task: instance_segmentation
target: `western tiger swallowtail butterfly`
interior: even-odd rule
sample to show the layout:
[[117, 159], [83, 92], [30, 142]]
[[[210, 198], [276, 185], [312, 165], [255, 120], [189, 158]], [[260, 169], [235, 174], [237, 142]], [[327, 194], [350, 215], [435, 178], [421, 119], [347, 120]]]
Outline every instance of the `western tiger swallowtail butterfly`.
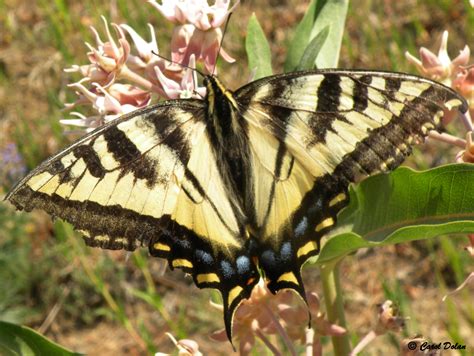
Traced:
[[454, 91], [438, 83], [412, 75], [364, 70], [319, 70], [276, 75], [255, 81], [231, 92], [214, 76], [204, 77], [207, 94], [203, 99], [171, 100], [130, 113], [97, 129], [44, 162], [16, 185], [6, 198], [19, 209], [39, 208], [70, 223], [83, 234], [86, 244], [107, 249], [121, 249], [132, 251], [141, 246], [147, 247], [151, 255], [167, 259], [171, 268], [180, 268], [190, 274], [198, 288], [217, 288], [223, 296], [225, 326], [230, 340], [233, 314], [241, 301], [249, 296], [262, 272], [272, 293], [285, 288], [294, 289], [304, 298], [304, 287], [300, 272], [302, 264], [311, 256], [318, 254], [321, 238], [336, 224], [336, 215], [348, 202], [348, 186], [357, 176], [389, 171], [401, 164], [414, 141], [425, 137], [429, 130], [438, 128], [443, 109], [457, 107], [466, 112], [467, 104]]

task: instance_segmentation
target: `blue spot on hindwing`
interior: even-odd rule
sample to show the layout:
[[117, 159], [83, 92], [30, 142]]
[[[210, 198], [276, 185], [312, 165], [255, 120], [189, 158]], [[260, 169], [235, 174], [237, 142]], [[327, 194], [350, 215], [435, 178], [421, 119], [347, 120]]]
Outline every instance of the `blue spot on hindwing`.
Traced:
[[181, 238], [183, 237], [179, 237], [171, 235], [171, 237], [173, 241], [173, 245], [177, 247], [180, 247], [186, 249], [190, 249], [191, 247], [191, 243], [186, 239]]
[[307, 231], [308, 227], [308, 219], [305, 215], [301, 220], [296, 227], [294, 232], [296, 237], [300, 237]]
[[260, 262], [266, 267], [275, 267], [276, 263], [276, 258], [275, 253], [271, 250], [265, 250], [261, 255]]
[[243, 275], [249, 271], [250, 269], [250, 259], [246, 256], [242, 255], [244, 256], [239, 256], [236, 260], [237, 270], [239, 275]]
[[282, 246], [280, 252], [281, 257], [283, 261], [287, 261], [291, 260], [292, 254], [292, 247], [290, 242], [285, 242]]
[[207, 265], [212, 265], [214, 262], [214, 260], [211, 254], [202, 250], [196, 250], [195, 253], [196, 259], [197, 257], [198, 262], [200, 262]]
[[235, 272], [230, 262], [226, 261], [221, 261], [221, 267], [222, 275], [223, 275], [225, 279], [229, 279], [233, 276]]

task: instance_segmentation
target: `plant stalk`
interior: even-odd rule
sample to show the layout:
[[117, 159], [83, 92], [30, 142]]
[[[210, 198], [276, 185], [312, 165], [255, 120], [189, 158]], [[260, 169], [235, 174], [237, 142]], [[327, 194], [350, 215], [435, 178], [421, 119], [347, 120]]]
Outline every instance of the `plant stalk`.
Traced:
[[[339, 276], [339, 264], [340, 260], [333, 263], [326, 264], [321, 267], [321, 274], [323, 290], [327, 313], [327, 317], [330, 322], [346, 328], [346, 323], [344, 311], [343, 299]], [[333, 345], [334, 355], [339, 356], [345, 356], [349, 355], [351, 347], [348, 332], [344, 335], [340, 336], [332, 336], [331, 339]]]

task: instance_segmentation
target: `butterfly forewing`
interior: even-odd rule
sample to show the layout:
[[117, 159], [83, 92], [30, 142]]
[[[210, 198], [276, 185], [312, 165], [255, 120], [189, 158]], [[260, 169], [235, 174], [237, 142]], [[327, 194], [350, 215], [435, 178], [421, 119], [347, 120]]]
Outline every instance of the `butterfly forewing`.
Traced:
[[90, 134], [41, 165], [14, 188], [7, 198], [19, 208], [27, 210], [38, 208], [69, 222], [83, 234], [87, 244], [104, 248], [134, 250], [138, 245], [148, 246], [152, 255], [166, 258], [172, 268], [179, 267], [192, 274], [197, 286], [219, 288], [226, 296], [229, 303], [234, 302], [235, 293], [229, 297], [229, 293], [241, 280], [235, 277], [237, 258], [240, 267], [246, 270], [238, 276], [245, 278], [244, 284], [256, 273], [256, 269], [243, 247], [243, 222], [238, 220], [226, 196], [205, 129], [203, 103], [199, 101], [175, 101], [136, 112]]
[[289, 287], [302, 293], [303, 289], [300, 274], [301, 264], [319, 251], [321, 237], [335, 224], [338, 211], [348, 203], [347, 192], [349, 183], [356, 181], [359, 177], [381, 171], [385, 172], [398, 166], [410, 151], [410, 145], [427, 135], [429, 130], [439, 127], [439, 119], [444, 109], [466, 104], [457, 94], [444, 86], [422, 78], [403, 74], [382, 72], [328, 70], [315, 72], [293, 73], [265, 78], [241, 88], [235, 94], [241, 116], [249, 122], [249, 134], [252, 151], [252, 174], [259, 177], [255, 189], [256, 216], [254, 229], [259, 232], [259, 263], [269, 281], [269, 288], [274, 291]]

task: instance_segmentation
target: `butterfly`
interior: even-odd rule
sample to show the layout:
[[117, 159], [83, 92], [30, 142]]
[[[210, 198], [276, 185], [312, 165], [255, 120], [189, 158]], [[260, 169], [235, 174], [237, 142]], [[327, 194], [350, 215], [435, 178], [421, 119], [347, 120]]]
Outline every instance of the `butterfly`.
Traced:
[[411, 145], [425, 137], [430, 129], [439, 129], [443, 110], [457, 107], [465, 113], [467, 103], [452, 90], [438, 83], [408, 74], [359, 70], [317, 70], [270, 76], [250, 83], [233, 92], [229, 90], [213, 75], [203, 78], [208, 94], [202, 99], [183, 99], [167, 101], [132, 112], [97, 129], [44, 162], [16, 185], [6, 198], [18, 208], [28, 211], [39, 208], [70, 223], [83, 234], [86, 244], [97, 247], [132, 251], [141, 246], [148, 247], [150, 255], [167, 259], [171, 268], [179, 268], [190, 274], [198, 288], [216, 288], [222, 293], [225, 325], [229, 341], [232, 336], [232, 318], [238, 306], [250, 293], [262, 275], [273, 294], [287, 287], [306, 297], [300, 271], [307, 258], [318, 254], [322, 237], [335, 225], [338, 212], [348, 203], [348, 185], [359, 177], [392, 170], [398, 166], [411, 151]]

